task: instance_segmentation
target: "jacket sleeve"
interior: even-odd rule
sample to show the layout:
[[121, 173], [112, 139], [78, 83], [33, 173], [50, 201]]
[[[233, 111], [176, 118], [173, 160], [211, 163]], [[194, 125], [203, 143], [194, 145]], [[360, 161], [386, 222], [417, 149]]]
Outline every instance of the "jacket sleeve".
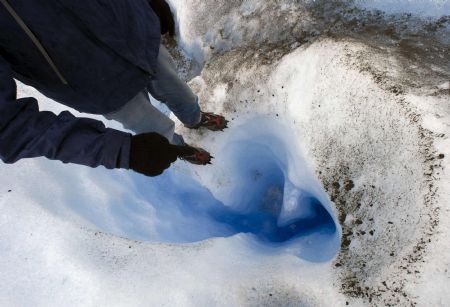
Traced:
[[131, 138], [130, 134], [105, 127], [101, 121], [84, 118], [78, 118], [66, 111], [57, 115], [51, 112], [40, 111], [36, 99], [32, 98], [17, 99], [17, 89], [16, 84], [12, 76], [12, 72], [7, 62], [0, 55], [0, 158], [6, 163], [13, 163], [23, 158], [29, 158], [43, 156], [53, 160], [59, 160], [65, 163], [74, 163], [94, 167], [101, 165], [109, 169], [118, 168], [129, 168], [129, 155]]

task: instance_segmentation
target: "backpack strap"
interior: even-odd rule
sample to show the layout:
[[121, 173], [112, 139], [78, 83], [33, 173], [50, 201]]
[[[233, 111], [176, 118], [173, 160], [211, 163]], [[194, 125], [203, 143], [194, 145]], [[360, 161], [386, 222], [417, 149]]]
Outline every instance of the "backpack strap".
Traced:
[[0, 2], [6, 9], [15, 20], [20, 27], [26, 34], [31, 40], [43, 56], [49, 65], [64, 85], [68, 85], [68, 83], [59, 70], [47, 52], [44, 47], [23, 20], [16, 12], [8, 2], [7, 0], [0, 0]]

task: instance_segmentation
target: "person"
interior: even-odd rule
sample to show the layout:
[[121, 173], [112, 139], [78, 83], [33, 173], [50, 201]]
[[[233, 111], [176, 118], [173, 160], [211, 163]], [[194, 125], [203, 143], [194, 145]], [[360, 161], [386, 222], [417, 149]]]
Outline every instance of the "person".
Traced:
[[[161, 34], [175, 34], [175, 22], [169, 6], [164, 0], [116, 0], [112, 1], [94, 0], [87, 1], [69, 0], [0, 0], [0, 157], [4, 163], [13, 163], [21, 159], [44, 156], [49, 159], [95, 167], [131, 169], [148, 176], [158, 176], [180, 157], [194, 164], [207, 164], [210, 157], [204, 150], [186, 145], [181, 135], [174, 133], [174, 122], [150, 103], [149, 94], [166, 105], [187, 128], [197, 129], [203, 127], [214, 131], [226, 128], [227, 122], [223, 116], [205, 112], [200, 109], [197, 97], [184, 82], [179, 79], [174, 62], [167, 49], [161, 43]], [[58, 115], [51, 112], [39, 111], [37, 100], [33, 97], [17, 98], [15, 79], [33, 87], [51, 99], [81, 112], [103, 115], [107, 119], [119, 121], [126, 128], [133, 131], [135, 135], [106, 127], [100, 120], [76, 117], [66, 110]]]

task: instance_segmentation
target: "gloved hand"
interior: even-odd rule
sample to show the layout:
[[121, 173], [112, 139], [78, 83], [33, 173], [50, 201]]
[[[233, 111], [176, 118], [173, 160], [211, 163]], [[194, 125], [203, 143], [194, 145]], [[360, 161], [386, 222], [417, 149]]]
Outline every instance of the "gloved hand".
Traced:
[[160, 20], [161, 35], [162, 34], [166, 34], [168, 31], [170, 36], [175, 36], [175, 23], [172, 12], [171, 13], [170, 7], [165, 0], [149, 0], [150, 5], [155, 13], [156, 13]]
[[171, 145], [166, 138], [156, 133], [146, 133], [132, 136], [131, 141], [130, 158], [129, 167], [139, 173], [149, 176], [158, 176], [174, 162], [177, 160], [177, 153], [176, 146]]

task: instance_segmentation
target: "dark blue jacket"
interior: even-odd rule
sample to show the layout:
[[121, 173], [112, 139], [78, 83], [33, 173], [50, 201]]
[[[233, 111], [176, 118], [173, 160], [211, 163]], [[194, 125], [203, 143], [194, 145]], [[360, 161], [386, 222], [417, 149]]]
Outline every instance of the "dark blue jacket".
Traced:
[[105, 114], [117, 110], [147, 86], [155, 68], [160, 42], [159, 20], [146, 0], [7, 0], [12, 7], [39, 40], [68, 84], [63, 84], [42, 54], [6, 9], [0, 3], [0, 158], [8, 164], [23, 158], [43, 156], [52, 159], [92, 166], [102, 165], [108, 168], [128, 167], [129, 157], [130, 134], [106, 128], [101, 122], [89, 119], [77, 118], [67, 112], [56, 115], [50, 112], [39, 112], [36, 100], [32, 98], [16, 99], [16, 87], [13, 77], [33, 87], [54, 100], [82, 112], [97, 114]]

